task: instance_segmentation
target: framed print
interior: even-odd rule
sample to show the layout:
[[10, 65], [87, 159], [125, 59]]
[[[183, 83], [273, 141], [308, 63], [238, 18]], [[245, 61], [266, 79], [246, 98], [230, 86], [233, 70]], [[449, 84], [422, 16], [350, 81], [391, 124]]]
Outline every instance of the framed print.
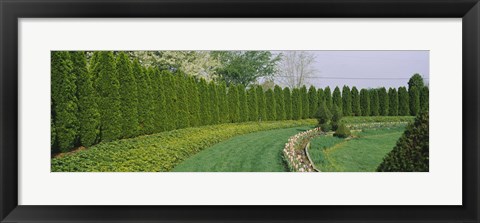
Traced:
[[90, 1], [86, 0], [40, 1], [1, 1], [1, 8], [1, 155], [0, 218], [2, 222], [103, 222], [259, 221], [378, 222], [478, 222], [479, 198], [478, 108], [479, 8], [478, 1], [321, 1], [162, 1]]

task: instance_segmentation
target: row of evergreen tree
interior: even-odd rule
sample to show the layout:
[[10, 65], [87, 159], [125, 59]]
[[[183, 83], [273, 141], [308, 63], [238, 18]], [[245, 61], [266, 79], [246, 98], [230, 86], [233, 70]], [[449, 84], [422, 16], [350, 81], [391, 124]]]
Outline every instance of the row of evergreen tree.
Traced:
[[86, 54], [80, 51], [54, 51], [51, 56], [52, 80], [51, 114], [52, 152], [66, 152], [77, 146], [89, 146], [102, 142], [189, 127], [225, 123], [270, 120], [281, 120], [315, 118], [319, 104], [324, 103], [329, 109], [340, 108], [345, 116], [415, 115], [424, 107], [428, 106], [428, 87], [411, 87], [408, 92], [404, 86], [398, 89], [390, 88], [387, 93], [386, 88], [372, 89], [360, 89], [343, 86], [342, 93], [337, 86], [332, 93], [329, 87], [318, 89], [312, 86], [307, 90], [306, 86], [292, 89], [276, 86], [265, 91], [261, 86], [251, 86], [247, 88], [242, 85], [227, 86], [223, 83], [209, 82], [178, 71], [173, 72], [144, 66], [137, 60], [131, 60], [128, 55], [122, 52], [100, 51], [94, 52], [88, 62]]

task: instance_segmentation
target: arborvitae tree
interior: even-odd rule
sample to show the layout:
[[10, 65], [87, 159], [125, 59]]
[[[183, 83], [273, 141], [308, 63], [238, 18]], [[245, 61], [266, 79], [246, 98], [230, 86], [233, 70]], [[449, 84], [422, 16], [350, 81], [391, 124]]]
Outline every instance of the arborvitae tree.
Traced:
[[149, 76], [146, 72], [141, 66], [137, 59], [135, 59], [132, 67], [132, 71], [136, 79], [137, 86], [138, 98], [137, 110], [139, 127], [138, 126], [139, 134], [149, 134], [153, 133], [154, 129], [154, 111], [153, 94], [151, 85], [151, 81]]
[[379, 114], [379, 98], [378, 93], [376, 89], [371, 89], [369, 93], [370, 97], [370, 111], [372, 116], [378, 116]]
[[419, 89], [415, 86], [414, 86], [410, 88], [409, 93], [409, 103], [410, 113], [412, 116], [416, 116], [419, 113], [420, 109], [420, 94]]
[[314, 86], [310, 86], [308, 90], [308, 97], [309, 109], [310, 115], [309, 113], [309, 118], [315, 118], [316, 114], [318, 110], [318, 97], [316, 88]]
[[[205, 79], [201, 78], [198, 86], [199, 90], [200, 106], [200, 125], [207, 125], [210, 123], [211, 117], [211, 112], [209, 104], [210, 104], [209, 88], [207, 83]], [[229, 121], [230, 119], [230, 114], [229, 116]]]
[[[98, 74], [98, 70], [96, 70], [96, 66], [98, 63], [98, 59], [101, 52], [102, 51], [94, 51], [92, 55], [92, 56], [88, 62], [88, 71], [90, 74], [92, 82], [92, 86], [94, 87], [94, 91], [97, 82]], [[96, 99], [98, 99], [97, 97]]]
[[228, 103], [227, 96], [226, 85], [224, 81], [220, 82], [217, 88], [218, 98], [219, 102], [219, 106], [220, 122], [222, 123], [226, 123], [229, 121], [228, 110]]
[[379, 114], [382, 116], [387, 116], [389, 112], [389, 99], [386, 88], [384, 87], [380, 88], [379, 88], [377, 92], [378, 92], [379, 102]]
[[354, 86], [351, 91], [352, 107], [352, 115], [357, 116], [362, 116], [361, 109], [360, 97], [358, 89]]
[[[163, 79], [164, 86], [165, 92], [166, 110], [165, 108], [166, 115], [167, 113], [166, 118], [164, 126], [166, 131], [177, 129], [178, 117], [179, 113], [178, 110], [183, 108], [178, 108], [177, 87], [176, 79], [175, 77], [172, 73], [167, 71], [162, 75]], [[208, 89], [205, 90], [208, 92]], [[209, 100], [208, 97], [207, 100]], [[209, 123], [204, 123], [207, 124]]]
[[72, 149], [75, 145], [77, 137], [79, 123], [76, 115], [77, 111], [76, 82], [76, 75], [72, 71], [72, 62], [69, 53], [65, 51], [53, 51], [51, 54], [51, 82], [52, 94], [51, 99], [53, 103], [54, 117], [55, 117], [54, 124], [57, 140], [58, 147], [61, 152], [66, 152]]
[[87, 70], [87, 66], [85, 53], [82, 51], [73, 51], [69, 53], [73, 64], [73, 68], [72, 73], [76, 76], [78, 107], [77, 117], [80, 124], [78, 131], [79, 140], [81, 145], [88, 147], [96, 143], [99, 134], [100, 116], [95, 98], [96, 96], [92, 81], [91, 74]]
[[398, 115], [403, 116], [407, 116], [410, 114], [409, 103], [409, 95], [405, 87], [399, 87], [398, 92], [398, 99], [399, 103], [398, 110]]
[[247, 92], [248, 111], [249, 116], [248, 119], [250, 121], [257, 121], [258, 119], [258, 104], [257, 95], [255, 87], [250, 87]]
[[310, 113], [309, 110], [308, 93], [307, 89], [305, 85], [304, 85], [300, 88], [300, 92], [302, 104], [302, 118], [304, 119], [309, 118]]
[[421, 111], [428, 110], [429, 108], [429, 88], [426, 86], [425, 86], [421, 89], [420, 94], [420, 107]]
[[369, 93], [367, 89], [361, 89], [360, 94], [360, 99], [361, 115], [364, 116], [369, 116], [371, 112], [370, 111], [370, 98]]
[[332, 97], [331, 92], [331, 90], [329, 86], [327, 86], [326, 88], [325, 86], [324, 93], [324, 97], [327, 108], [331, 111], [332, 111], [333, 105]]
[[[336, 104], [339, 108], [343, 108], [342, 101], [341, 91], [340, 90], [338, 86], [334, 89], [332, 96], [333, 105], [332, 110]], [[333, 109], [332, 111], [333, 114]]]
[[198, 87], [197, 83], [194, 77], [192, 76], [188, 76], [187, 79], [187, 88], [188, 102], [189, 120], [190, 126], [196, 127], [195, 126], [200, 126], [200, 101]]
[[248, 121], [248, 108], [247, 99], [246, 95], [245, 86], [241, 84], [237, 85], [239, 97], [239, 101], [240, 121], [243, 122]]
[[398, 114], [398, 105], [399, 101], [398, 100], [398, 96], [397, 92], [395, 88], [389, 88], [388, 96], [389, 100], [389, 108], [388, 115], [391, 116], [397, 116]]
[[346, 116], [351, 116], [352, 114], [352, 101], [350, 88], [348, 86], [344, 85], [342, 91], [342, 95], [343, 115]]
[[326, 124], [329, 122], [332, 116], [332, 115], [329, 109], [328, 109], [324, 100], [321, 100], [320, 104], [319, 102], [319, 106], [317, 112], [316, 117], [318, 121], [318, 126], [321, 127], [321, 125]]
[[[187, 94], [187, 80], [186, 75], [182, 72], [176, 72], [175, 76], [174, 74], [177, 97], [176, 109], [177, 109], [176, 127], [177, 129], [184, 128], [191, 126], [190, 123], [189, 116], [190, 118], [189, 105], [188, 103], [190, 95]], [[212, 100], [212, 103], [218, 103], [218, 101]], [[217, 123], [218, 121], [218, 112], [217, 114]], [[214, 118], [212, 116], [212, 123]]]
[[295, 120], [302, 119], [302, 101], [300, 89], [296, 88], [295, 87], [292, 91], [292, 119]]
[[100, 53], [95, 70], [98, 70], [98, 74], [96, 89], [99, 96], [99, 110], [101, 117], [101, 141], [110, 141], [118, 139], [122, 136], [122, 124], [121, 103], [119, 90], [120, 86], [117, 76], [115, 66], [115, 60], [112, 51], [104, 51]]
[[281, 87], [277, 85], [275, 85], [274, 89], [274, 93], [276, 105], [276, 120], [285, 120], [286, 118], [284, 95], [283, 91]]
[[323, 100], [324, 102], [325, 100], [324, 90], [320, 88], [317, 89], [317, 94], [318, 106], [320, 106]]
[[210, 99], [210, 103], [211, 124], [218, 124], [220, 121], [219, 105], [219, 101], [216, 84], [213, 81], [209, 83], [209, 87], [210, 95], [209, 93]]
[[283, 90], [284, 98], [284, 103], [286, 118], [287, 120], [291, 120], [292, 118], [292, 98], [290, 89], [287, 87], [286, 86]]
[[268, 89], [265, 93], [266, 102], [267, 120], [271, 121], [276, 120], [276, 104], [273, 90], [272, 89]]
[[429, 117], [428, 110], [423, 111], [416, 117], [414, 122], [408, 125], [405, 131], [394, 147], [392, 151], [385, 156], [382, 162], [376, 170], [380, 172], [429, 172]]
[[262, 86], [258, 85], [259, 86], [256, 86], [257, 97], [258, 105], [259, 119], [263, 121], [263, 120], [267, 120], [266, 103], [265, 94], [263, 90]]
[[240, 104], [239, 99], [238, 88], [234, 85], [230, 85], [228, 89], [229, 108], [229, 112], [230, 122], [235, 123], [240, 121]]
[[121, 52], [117, 55], [116, 62], [116, 69], [117, 75], [120, 85], [119, 91], [120, 95], [120, 110], [122, 113], [122, 136], [127, 138], [137, 136], [138, 132], [138, 115], [137, 111], [138, 103], [137, 86], [135, 78], [133, 75], [133, 73], [130, 61], [126, 53]]
[[343, 112], [340, 106], [334, 105], [332, 114], [332, 118], [331, 120], [332, 124], [331, 125], [333, 130], [337, 130], [340, 125], [340, 121], [343, 117]]
[[51, 132], [51, 151], [54, 152], [56, 143], [56, 135], [55, 126], [53, 120], [53, 108], [52, 108], [53, 106], [51, 102], [51, 124], [50, 128]]
[[410, 93], [410, 89], [413, 87], [417, 87], [417, 89], [422, 89], [420, 88], [424, 87], [424, 81], [420, 74], [416, 73], [409, 79], [408, 84], [408, 90]]
[[157, 69], [150, 68], [148, 71], [148, 75], [150, 78], [151, 83], [150, 84], [151, 88], [152, 102], [153, 108], [154, 132], [159, 132], [163, 131], [165, 127], [164, 124], [166, 119], [167, 119], [165, 110], [166, 106], [164, 85], [162, 76], [163, 76], [164, 71], [159, 71], [161, 70]]

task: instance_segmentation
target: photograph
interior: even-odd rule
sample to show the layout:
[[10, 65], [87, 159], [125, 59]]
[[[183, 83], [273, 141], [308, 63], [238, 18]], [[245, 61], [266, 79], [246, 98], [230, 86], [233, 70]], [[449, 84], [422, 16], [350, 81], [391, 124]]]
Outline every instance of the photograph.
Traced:
[[140, 51], [50, 51], [51, 87], [51, 103], [50, 141], [51, 147], [50, 172], [314, 172], [319, 175], [323, 172], [429, 172], [429, 108], [430, 52], [426, 50], [202, 50], [182, 51], [162, 50]]

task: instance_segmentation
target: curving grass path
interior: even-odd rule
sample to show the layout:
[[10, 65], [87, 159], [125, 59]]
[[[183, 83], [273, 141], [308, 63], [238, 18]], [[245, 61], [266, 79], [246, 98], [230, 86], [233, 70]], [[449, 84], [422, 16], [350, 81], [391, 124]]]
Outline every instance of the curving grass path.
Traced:
[[303, 126], [291, 128], [279, 129], [258, 132], [237, 136], [226, 141], [221, 142], [193, 156], [176, 166], [172, 171], [185, 172], [284, 172], [288, 171], [282, 158], [282, 150], [289, 137], [303, 131], [313, 128], [313, 126]]

